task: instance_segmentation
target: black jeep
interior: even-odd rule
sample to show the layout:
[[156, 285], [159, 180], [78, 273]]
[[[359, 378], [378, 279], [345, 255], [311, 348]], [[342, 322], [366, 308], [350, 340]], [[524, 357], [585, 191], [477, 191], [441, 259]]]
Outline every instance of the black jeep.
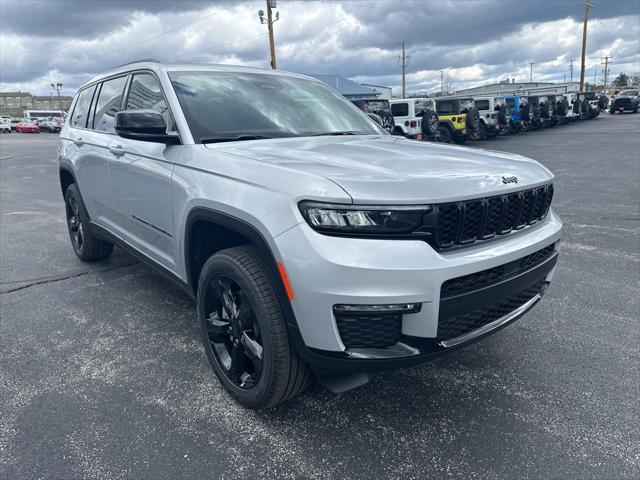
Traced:
[[580, 103], [580, 119], [583, 120], [592, 119], [598, 116], [600, 112], [598, 108], [598, 97], [596, 92], [577, 92], [578, 100], [579, 105]]
[[527, 115], [530, 120], [530, 129], [535, 130], [547, 126], [547, 122], [544, 116], [544, 102], [541, 102], [541, 97], [533, 95], [527, 97]]
[[631, 111], [634, 113], [638, 112], [640, 101], [640, 90], [636, 89], [632, 90], [624, 90], [617, 94], [610, 106], [609, 113], [614, 114], [618, 112], [622, 113], [626, 111]]
[[394, 133], [395, 125], [394, 119], [391, 113], [391, 109], [389, 101], [385, 99], [361, 99], [359, 100], [352, 100], [352, 103], [367, 114], [374, 114], [380, 117], [380, 125], [390, 134]]

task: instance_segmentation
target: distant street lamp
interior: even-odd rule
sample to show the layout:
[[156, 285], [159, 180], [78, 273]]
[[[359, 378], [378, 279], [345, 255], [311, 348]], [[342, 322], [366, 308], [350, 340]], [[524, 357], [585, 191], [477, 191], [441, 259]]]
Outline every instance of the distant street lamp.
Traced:
[[56, 90], [58, 98], [59, 106], [61, 112], [64, 113], [60, 95], [60, 89], [62, 88], [63, 84], [60, 82], [59, 82], [54, 85], [55, 84], [51, 83], [51, 87], [55, 90]]

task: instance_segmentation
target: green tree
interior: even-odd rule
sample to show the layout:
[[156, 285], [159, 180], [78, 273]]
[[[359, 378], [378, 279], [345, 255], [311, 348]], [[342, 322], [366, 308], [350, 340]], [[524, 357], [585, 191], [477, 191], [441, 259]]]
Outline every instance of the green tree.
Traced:
[[613, 85], [617, 87], [625, 87], [629, 85], [629, 76], [624, 73], [620, 73], [613, 82]]

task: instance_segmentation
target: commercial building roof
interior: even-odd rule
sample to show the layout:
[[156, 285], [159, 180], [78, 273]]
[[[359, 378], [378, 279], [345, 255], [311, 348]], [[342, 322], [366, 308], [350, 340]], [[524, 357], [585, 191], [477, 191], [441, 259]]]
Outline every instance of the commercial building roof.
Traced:
[[380, 94], [373, 89], [343, 77], [336, 75], [328, 75], [310, 74], [308, 75], [319, 80], [333, 88], [346, 97], [352, 99], [371, 98], [375, 98]]

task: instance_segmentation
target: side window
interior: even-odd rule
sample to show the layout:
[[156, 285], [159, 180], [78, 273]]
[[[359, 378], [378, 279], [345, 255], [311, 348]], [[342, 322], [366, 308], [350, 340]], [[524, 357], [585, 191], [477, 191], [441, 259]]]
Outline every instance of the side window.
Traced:
[[95, 85], [80, 92], [76, 103], [70, 123], [72, 127], [86, 128], [89, 115], [90, 104], [95, 90]]
[[475, 106], [477, 110], [481, 111], [485, 110], [489, 110], [489, 100], [476, 100], [475, 102]]
[[408, 116], [408, 103], [395, 103], [391, 105], [392, 116]]
[[133, 76], [127, 99], [125, 110], [139, 110], [143, 109], [154, 110], [162, 114], [164, 118], [169, 130], [173, 130], [173, 122], [170, 116], [169, 111], [164, 98], [161, 86], [158, 80], [154, 75], [147, 73], [140, 73]]
[[115, 115], [120, 109], [123, 91], [127, 77], [120, 77], [103, 82], [99, 94], [95, 109], [95, 116], [93, 124], [93, 128], [96, 130], [110, 133], [114, 133]]

